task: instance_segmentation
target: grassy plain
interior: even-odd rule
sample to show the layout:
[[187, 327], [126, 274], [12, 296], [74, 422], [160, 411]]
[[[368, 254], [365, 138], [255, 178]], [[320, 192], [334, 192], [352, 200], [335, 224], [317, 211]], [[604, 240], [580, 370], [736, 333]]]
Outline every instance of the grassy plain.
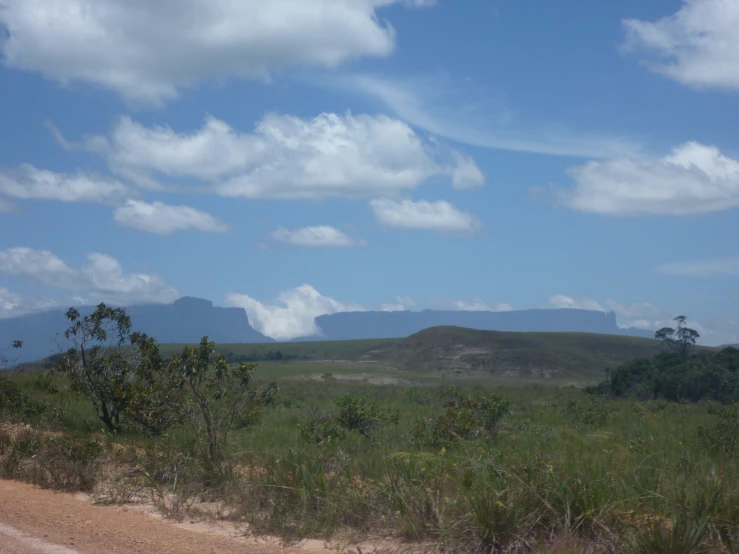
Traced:
[[[262, 423], [233, 433], [227, 457], [229, 469], [219, 484], [204, 484], [199, 477], [197, 460], [192, 456], [193, 436], [186, 430], [171, 430], [166, 438], [154, 439], [130, 434], [102, 439], [105, 444], [126, 446], [106, 450], [110, 463], [86, 467], [99, 498], [109, 503], [134, 500], [133, 490], [146, 490], [171, 517], [197, 517], [201, 499], [219, 503], [223, 517], [246, 523], [251, 533], [279, 536], [287, 540], [310, 537], [351, 541], [368, 535], [394, 537], [399, 548], [466, 553], [523, 552], [590, 552], [679, 553], [739, 551], [739, 465], [726, 451], [705, 448], [698, 437], [700, 430], [719, 421], [706, 406], [596, 399], [571, 384], [576, 371], [565, 378], [535, 381], [497, 375], [490, 372], [416, 371], [387, 368], [381, 364], [319, 363], [315, 360], [261, 363], [257, 371], [257, 385], [276, 381], [280, 388], [276, 401], [265, 408]], [[510, 410], [492, 434], [469, 440], [455, 440], [442, 446], [419, 442], [414, 431], [444, 414], [450, 398], [494, 394], [510, 401]], [[30, 395], [48, 405], [45, 414], [32, 421], [36, 428], [83, 436], [102, 431], [86, 401], [71, 392], [63, 381], [53, 381], [59, 392], [39, 385], [36, 376], [13, 376]], [[337, 397], [353, 395], [398, 419], [376, 424], [366, 436], [351, 430], [335, 440], [309, 441], [301, 430], [307, 421], [327, 421], [338, 412]], [[377, 341], [358, 344], [298, 344], [295, 351], [342, 359], [358, 358], [377, 348]], [[28, 465], [7, 463], [12, 440], [4, 433], [4, 475], [45, 483]], [[601, 373], [593, 371], [583, 382], [592, 382]], [[29, 457], [40, 447], [28, 447]]]

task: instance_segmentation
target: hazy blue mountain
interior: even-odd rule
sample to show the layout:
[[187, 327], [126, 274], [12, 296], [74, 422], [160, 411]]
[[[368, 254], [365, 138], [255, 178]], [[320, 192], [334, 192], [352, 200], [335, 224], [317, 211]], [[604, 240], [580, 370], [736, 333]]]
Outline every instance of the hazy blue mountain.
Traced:
[[381, 338], [397, 338], [406, 337], [429, 327], [444, 326], [454, 326], [472, 329], [519, 332], [584, 332], [652, 338], [654, 333], [634, 328], [622, 329], [618, 327], [615, 313], [570, 309], [540, 309], [503, 312], [484, 312], [442, 311], [426, 310], [418, 312], [407, 311], [397, 312], [370, 311], [366, 312], [346, 312], [316, 317], [316, 323], [323, 332], [324, 336], [312, 340], [339, 340]]
[[[205, 335], [219, 343], [261, 343], [274, 341], [251, 328], [244, 309], [214, 307], [211, 301], [189, 297], [183, 297], [172, 304], [164, 305], [140, 305], [127, 308], [134, 329], [149, 334], [162, 343], [197, 343]], [[62, 334], [69, 324], [64, 315], [67, 309], [60, 309], [8, 319], [0, 319], [0, 347], [10, 344], [13, 340], [24, 340], [20, 361], [33, 361], [58, 352], [60, 347], [66, 345]], [[92, 312], [94, 307], [84, 306], [77, 309], [84, 315]]]

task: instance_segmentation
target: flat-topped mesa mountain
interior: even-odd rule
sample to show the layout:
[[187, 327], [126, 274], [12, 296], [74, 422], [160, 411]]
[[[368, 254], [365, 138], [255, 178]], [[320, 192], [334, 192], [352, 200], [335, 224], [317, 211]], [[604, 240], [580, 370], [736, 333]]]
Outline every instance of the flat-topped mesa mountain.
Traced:
[[536, 333], [484, 331], [454, 327], [434, 327], [412, 335], [390, 346], [380, 347], [366, 353], [361, 359], [387, 364], [402, 370], [417, 371], [481, 371], [503, 377], [545, 379], [561, 377], [572, 378], [602, 378], [606, 368], [613, 367], [637, 358], [650, 358], [663, 351], [663, 345], [657, 340], [633, 337], [583, 333]]
[[[424, 329], [439, 326], [456, 326], [470, 329], [518, 332], [580, 332], [653, 338], [653, 332], [632, 328], [622, 329], [617, 325], [616, 314], [576, 309], [534, 309], [506, 312], [495, 312], [481, 311], [477, 312], [424, 310], [419, 312], [406, 311], [398, 312], [346, 312], [320, 316], [314, 320], [323, 333], [324, 340], [344, 340], [378, 338], [398, 338], [407, 337]], [[316, 337], [311, 340], [321, 340]]]
[[[134, 330], [146, 333], [162, 343], [190, 344], [199, 342], [204, 335], [219, 343], [265, 343], [274, 341], [252, 328], [245, 311], [240, 308], [214, 307], [211, 301], [190, 297], [183, 297], [171, 304], [156, 304], [132, 306], [127, 308]], [[26, 362], [40, 359], [56, 353], [67, 344], [62, 334], [69, 324], [65, 316], [66, 309], [59, 309], [7, 319], [0, 319], [0, 345], [7, 345], [16, 340], [23, 340], [19, 362]], [[82, 315], [90, 314], [95, 307], [85, 306], [77, 308]]]

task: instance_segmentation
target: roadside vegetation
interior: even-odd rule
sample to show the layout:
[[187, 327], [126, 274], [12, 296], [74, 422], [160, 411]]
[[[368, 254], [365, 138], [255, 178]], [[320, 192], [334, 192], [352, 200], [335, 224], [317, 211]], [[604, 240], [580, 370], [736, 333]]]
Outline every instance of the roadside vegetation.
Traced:
[[102, 306], [88, 319], [69, 311], [71, 350], [56, 358], [53, 370], [37, 374], [0, 376], [0, 475], [60, 490], [85, 491], [98, 503], [153, 502], [168, 518], [220, 518], [243, 524], [244, 532], [281, 537], [288, 542], [311, 536], [347, 545], [368, 537], [392, 537], [401, 549], [455, 553], [593, 552], [662, 553], [739, 552], [739, 413], [733, 388], [739, 369], [739, 349], [705, 352], [679, 344], [677, 329], [663, 335], [666, 353], [612, 368], [603, 383], [587, 389], [536, 382], [501, 383], [485, 375], [473, 384], [455, 372], [418, 379], [424, 386], [376, 385], [326, 372], [321, 379], [264, 375], [253, 362], [232, 363], [209, 341], [164, 355], [153, 339], [136, 333], [125, 313]]

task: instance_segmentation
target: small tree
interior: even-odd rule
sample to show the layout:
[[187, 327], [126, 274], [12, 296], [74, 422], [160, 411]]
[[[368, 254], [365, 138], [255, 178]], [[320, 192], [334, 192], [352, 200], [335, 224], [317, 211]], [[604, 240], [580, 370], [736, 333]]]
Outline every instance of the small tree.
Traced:
[[185, 414], [189, 418], [196, 435], [201, 452], [207, 463], [213, 468], [222, 457], [229, 432], [246, 421], [251, 422], [256, 421], [262, 408], [262, 404], [256, 390], [251, 387], [251, 380], [257, 364], [241, 364], [235, 368], [229, 365], [226, 357], [216, 353], [216, 346], [214, 342], [209, 342], [207, 337], [203, 337], [199, 347], [185, 347], [181, 354], [174, 355], [169, 362], [170, 371], [180, 379], [181, 386], [185, 389]]
[[128, 390], [129, 394], [126, 407], [126, 417], [145, 432], [154, 436], [161, 436], [167, 429], [180, 425], [186, 418], [183, 409], [184, 404], [182, 380], [172, 369], [169, 363], [161, 355], [159, 347], [156, 340], [144, 334], [134, 332], [131, 336], [133, 373], [135, 377]]
[[65, 315], [71, 324], [63, 335], [74, 344], [54, 366], [55, 370], [65, 375], [70, 379], [73, 390], [82, 393], [90, 399], [99, 418], [111, 432], [119, 432], [131, 393], [132, 367], [131, 361], [124, 355], [123, 346], [130, 341], [131, 320], [122, 308], [110, 308], [101, 302], [92, 314], [82, 317], [76, 309], [70, 308]]
[[677, 328], [665, 327], [659, 330], [655, 334], [655, 338], [661, 340], [671, 348], [683, 355], [687, 355], [692, 347], [700, 336], [698, 332], [690, 328], [685, 325], [687, 318], [681, 315], [673, 319], [677, 324]]
[[0, 349], [0, 370], [9, 369], [19, 357], [17, 356], [12, 359], [8, 357], [6, 353], [12, 350], [17, 350], [21, 349], [23, 345], [23, 341], [16, 340], [11, 343], [11, 345], [3, 349]]

